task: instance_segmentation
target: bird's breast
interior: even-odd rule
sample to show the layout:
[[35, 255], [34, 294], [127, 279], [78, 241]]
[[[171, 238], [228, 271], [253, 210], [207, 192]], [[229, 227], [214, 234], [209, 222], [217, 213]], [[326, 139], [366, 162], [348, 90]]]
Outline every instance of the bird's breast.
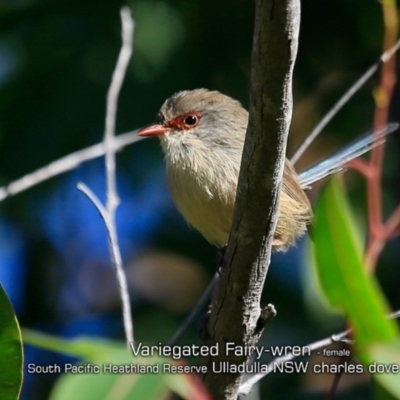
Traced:
[[170, 158], [166, 154], [167, 168], [167, 179], [171, 194], [177, 207], [189, 224], [196, 228], [209, 242], [221, 246], [227, 243], [229, 234], [231, 228], [238, 176], [239, 166], [227, 160], [222, 160], [221, 156], [209, 151], [207, 156], [200, 158], [196, 155], [186, 153], [184, 157]]

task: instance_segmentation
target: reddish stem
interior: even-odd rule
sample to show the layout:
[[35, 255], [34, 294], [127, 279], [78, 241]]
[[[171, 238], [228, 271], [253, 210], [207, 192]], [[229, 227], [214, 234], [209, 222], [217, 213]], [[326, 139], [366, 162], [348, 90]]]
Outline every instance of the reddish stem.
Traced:
[[354, 170], [358, 172], [363, 175], [366, 179], [370, 179], [372, 173], [371, 168], [369, 163], [361, 158], [357, 158], [352, 160], [346, 164], [346, 168], [349, 168]]
[[[384, 146], [382, 145], [374, 148], [371, 153], [371, 160], [369, 163], [363, 162], [355, 163], [355, 168], [367, 178], [369, 234], [369, 239], [366, 251], [366, 262], [369, 269], [374, 270], [379, 256], [388, 239], [392, 236], [399, 223], [400, 217], [400, 205], [389, 218], [386, 224], [383, 223], [382, 218], [381, 184], [382, 166], [384, 155]], [[376, 106], [374, 120], [374, 126], [377, 131], [387, 124], [389, 112], [389, 106], [396, 80], [395, 69], [395, 56], [383, 64], [381, 75], [381, 82], [376, 97]], [[394, 3], [389, 1], [382, 1], [385, 27], [384, 48], [388, 49], [395, 43], [398, 32], [397, 12]]]
[[395, 210], [388, 219], [385, 225], [386, 232], [386, 236], [387, 238], [399, 235], [400, 233], [400, 203]]

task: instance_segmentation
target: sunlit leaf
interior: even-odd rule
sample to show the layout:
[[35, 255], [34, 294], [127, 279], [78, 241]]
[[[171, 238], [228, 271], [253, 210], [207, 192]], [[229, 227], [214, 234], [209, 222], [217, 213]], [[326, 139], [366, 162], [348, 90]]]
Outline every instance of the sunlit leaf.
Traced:
[[316, 206], [314, 222], [314, 230], [312, 252], [320, 284], [331, 306], [344, 311], [355, 331], [357, 346], [361, 347], [376, 341], [393, 341], [397, 335], [396, 323], [386, 318], [389, 309], [374, 277], [367, 274], [364, 268], [361, 241], [356, 225], [345, 196], [337, 180], [333, 179], [328, 184], [324, 190]]
[[125, 343], [88, 337], [69, 340], [63, 339], [50, 335], [25, 329], [23, 333], [25, 342], [46, 349], [81, 358], [83, 362], [77, 365], [75, 370], [70, 364], [69, 370], [63, 365], [65, 374], [60, 377], [54, 386], [50, 400], [90, 400], [113, 399], [134, 400], [138, 399], [155, 400], [163, 398], [170, 392], [175, 392], [185, 399], [196, 400], [208, 400], [209, 396], [200, 383], [188, 374], [169, 374], [163, 373], [163, 364], [171, 364], [178, 365], [178, 361], [157, 356], [146, 357], [133, 355], [126, 347]]
[[396, 398], [400, 400], [400, 342], [399, 340], [395, 343], [388, 344], [384, 343], [372, 344], [368, 349], [369, 356], [372, 361], [368, 367], [369, 372], [373, 374], [374, 378], [392, 395]]
[[51, 335], [24, 328], [22, 333], [24, 342], [44, 349], [83, 359], [94, 363], [99, 362], [106, 362], [107, 360], [118, 359], [125, 361], [131, 360], [132, 354], [127, 348], [125, 343], [121, 342], [97, 338], [81, 337], [74, 339], [64, 339]]
[[343, 191], [337, 180], [331, 180], [323, 192], [316, 206], [312, 252], [317, 272], [321, 286], [331, 306], [344, 311], [354, 329], [355, 345], [358, 355], [368, 370], [389, 393], [400, 399], [400, 352], [398, 328], [395, 322], [387, 317], [389, 310], [384, 297], [374, 277], [366, 272], [362, 256], [360, 235]]
[[23, 359], [21, 335], [18, 323], [12, 306], [0, 283], [0, 399], [5, 400], [13, 400], [18, 399], [21, 388], [23, 373], [22, 369], [23, 363]]

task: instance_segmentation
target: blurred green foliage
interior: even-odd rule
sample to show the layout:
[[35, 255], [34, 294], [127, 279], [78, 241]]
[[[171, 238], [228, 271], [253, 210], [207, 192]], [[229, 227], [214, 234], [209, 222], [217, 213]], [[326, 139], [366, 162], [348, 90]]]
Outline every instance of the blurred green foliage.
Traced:
[[[400, 339], [397, 322], [387, 318], [389, 311], [384, 297], [373, 275], [368, 273], [363, 262], [363, 254], [361, 242], [361, 236], [343, 190], [337, 179], [333, 178], [326, 186], [316, 205], [314, 220], [315, 233], [311, 247], [313, 262], [322, 289], [332, 307], [341, 311], [345, 314], [354, 331], [351, 335], [355, 340], [355, 347], [358, 356], [363, 362], [366, 368], [370, 368], [372, 363], [378, 364], [382, 371], [387, 371], [387, 373], [380, 372], [373, 374], [374, 378], [381, 382], [396, 398], [400, 398], [400, 383], [398, 376], [400, 365]], [[393, 368], [397, 368], [397, 374]]]
[[[66, 370], [67, 374], [58, 380], [50, 397], [51, 400], [67, 400], [73, 398], [77, 400], [95, 400], [108, 399], [115, 396], [122, 400], [133, 400], [137, 399], [156, 400], [166, 397], [171, 391], [178, 394], [185, 399], [197, 398], [207, 400], [201, 394], [200, 390], [192, 379], [188, 375], [182, 374], [163, 374], [163, 364], [179, 366], [178, 362], [155, 355], [151, 357], [133, 357], [131, 352], [127, 348], [125, 343], [86, 337], [68, 341], [49, 335], [42, 334], [34, 331], [25, 330], [23, 334], [24, 342], [46, 349], [77, 357], [81, 361], [74, 370], [70, 363]], [[151, 370], [161, 373], [110, 373], [113, 368], [117, 371], [122, 369], [127, 371], [138, 369], [138, 366], [155, 368]], [[84, 373], [78, 373], [79, 369], [90, 372]]]

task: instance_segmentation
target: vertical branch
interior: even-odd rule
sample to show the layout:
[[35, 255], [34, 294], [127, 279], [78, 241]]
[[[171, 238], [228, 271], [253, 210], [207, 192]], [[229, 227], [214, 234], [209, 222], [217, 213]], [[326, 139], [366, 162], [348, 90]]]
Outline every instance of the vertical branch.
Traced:
[[[370, 235], [366, 257], [367, 263], [371, 268], [375, 267], [378, 257], [387, 239], [386, 234], [386, 230], [382, 218], [381, 185], [382, 166], [384, 154], [384, 144], [372, 149], [370, 167], [371, 175], [367, 182], [368, 187], [369, 209], [369, 231]], [[389, 107], [396, 79], [395, 67], [396, 63], [396, 57], [394, 55], [384, 63], [382, 68], [380, 85], [377, 92], [374, 124], [376, 129], [383, 127], [388, 122], [389, 111]], [[395, 0], [383, 0], [382, 5], [385, 30], [384, 43], [384, 49], [388, 49], [393, 46], [396, 42], [398, 34], [398, 28], [397, 9]]]
[[[74, 169], [83, 163], [101, 156], [105, 155], [104, 146], [104, 142], [102, 142], [74, 152], [60, 158], [34, 171], [27, 174], [16, 180], [11, 182], [4, 186], [0, 187], [0, 202], [1, 202], [10, 197], [23, 192], [47, 180]], [[137, 136], [138, 129], [117, 136], [113, 138], [112, 145], [115, 152], [119, 151], [128, 145], [143, 139], [142, 137]]]
[[119, 203], [116, 187], [116, 165], [115, 160], [116, 148], [114, 144], [116, 114], [118, 101], [118, 97], [130, 58], [132, 53], [132, 39], [134, 24], [130, 14], [130, 10], [126, 7], [121, 10], [122, 32], [122, 45], [107, 96], [107, 106], [105, 126], [105, 132], [103, 142], [105, 155], [107, 198], [105, 207], [99, 200], [91, 190], [84, 183], [79, 183], [77, 186], [93, 203], [98, 210], [105, 223], [108, 239], [112, 262], [115, 269], [122, 303], [123, 318], [126, 340], [128, 348], [132, 346], [134, 341], [133, 334], [133, 326], [129, 294], [126, 276], [123, 267], [121, 254], [118, 242], [115, 218], [115, 213]]
[[[277, 2], [273, 0], [256, 0], [255, 23], [253, 43], [249, 124], [247, 130], [240, 172], [232, 229], [225, 257], [225, 265], [222, 269], [219, 284], [212, 299], [212, 311], [208, 327], [208, 345], [217, 345], [219, 349], [218, 355], [208, 357], [204, 362], [208, 367], [204, 380], [214, 399], [236, 400], [242, 376], [241, 372], [225, 373], [214, 373], [214, 367], [220, 368], [224, 362], [230, 365], [242, 365], [248, 361], [251, 354], [250, 348], [258, 342], [268, 313], [273, 311], [271, 307], [262, 313], [260, 306], [260, 299], [270, 260], [271, 246], [277, 220], [277, 209], [285, 159], [287, 137], [292, 114], [292, 74], [297, 48], [300, 17], [300, 0], [288, 0]], [[240, 356], [226, 350], [226, 343], [233, 343], [244, 351]]]
[[394, 46], [385, 51], [375, 63], [359, 78], [351, 86], [334, 105], [317, 124], [304, 140], [289, 160], [294, 164], [295, 164], [327, 125], [342, 108], [346, 104], [350, 101], [350, 100], [379, 68], [381, 64], [387, 62], [396, 52], [400, 47], [400, 40], [398, 40]]
[[115, 269], [122, 302], [124, 324], [126, 339], [128, 346], [134, 341], [133, 336], [133, 327], [129, 294], [126, 276], [122, 264], [122, 259], [117, 236], [115, 220], [115, 214], [119, 201], [116, 188], [116, 171], [115, 160], [116, 154], [112, 144], [114, 140], [118, 97], [126, 71], [132, 52], [132, 39], [134, 24], [130, 14], [130, 10], [126, 7], [121, 10], [122, 32], [122, 45], [107, 96], [107, 107], [104, 138], [107, 192], [106, 206], [108, 223], [108, 237], [112, 261]]
[[107, 106], [105, 124], [105, 130], [103, 142], [105, 149], [106, 176], [107, 182], [107, 200], [106, 209], [113, 215], [119, 202], [116, 187], [116, 182], [115, 151], [112, 144], [114, 139], [115, 133], [116, 117], [118, 102], [118, 97], [126, 71], [132, 52], [133, 22], [130, 15], [130, 10], [126, 8], [121, 9], [122, 33], [122, 45], [109, 89], [107, 95]]

